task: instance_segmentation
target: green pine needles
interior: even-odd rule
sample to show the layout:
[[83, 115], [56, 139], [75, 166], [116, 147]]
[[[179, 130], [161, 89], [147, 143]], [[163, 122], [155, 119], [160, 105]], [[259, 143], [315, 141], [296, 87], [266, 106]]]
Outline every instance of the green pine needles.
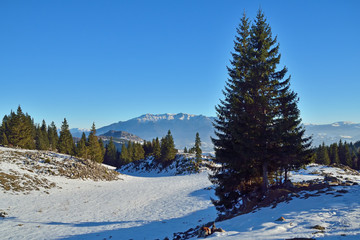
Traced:
[[304, 130], [301, 126], [300, 112], [297, 107], [298, 97], [290, 88], [290, 77], [286, 77], [288, 68], [277, 69], [280, 59], [279, 46], [276, 39], [272, 35], [271, 29], [260, 9], [252, 25], [244, 13], [237, 31], [234, 49], [228, 70], [229, 77], [223, 90], [224, 98], [216, 107], [217, 117], [214, 124], [216, 137], [212, 139], [215, 146], [216, 161], [222, 165], [210, 178], [217, 186], [216, 191], [219, 200], [214, 202], [220, 212], [231, 209], [241, 201], [248, 193], [256, 191], [265, 193], [273, 182], [274, 173], [283, 172], [287, 181], [287, 171], [297, 168], [306, 163], [309, 158], [310, 139], [304, 137]]

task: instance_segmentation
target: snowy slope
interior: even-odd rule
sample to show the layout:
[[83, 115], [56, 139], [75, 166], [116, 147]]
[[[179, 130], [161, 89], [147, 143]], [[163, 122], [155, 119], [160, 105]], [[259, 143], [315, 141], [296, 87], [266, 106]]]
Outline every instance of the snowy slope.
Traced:
[[[40, 177], [56, 183], [56, 188], [37, 191], [32, 191], [28, 194], [5, 191], [0, 192], [0, 212], [4, 211], [9, 215], [5, 218], [0, 220], [0, 239], [7, 239], [138, 239], [162, 239], [167, 236], [171, 239], [174, 232], [184, 231], [202, 221], [216, 218], [216, 213], [210, 201], [212, 190], [204, 190], [211, 185], [207, 177], [207, 171], [199, 174], [165, 177], [137, 177], [125, 175], [119, 176], [124, 180], [110, 181], [98, 181], [69, 179], [62, 177], [44, 175]], [[4, 162], [0, 160], [0, 169], [14, 169], [19, 166], [14, 163]]]
[[[253, 213], [245, 214], [232, 219], [217, 223], [216, 226], [224, 229], [228, 232], [222, 233], [217, 233], [207, 238], [212, 239], [288, 239], [294, 238], [349, 239], [360, 239], [360, 206], [359, 202], [360, 192], [360, 185], [352, 186], [338, 186], [329, 188], [322, 191], [304, 192], [300, 194], [299, 198], [295, 198], [289, 202], [285, 202], [278, 204], [275, 208], [269, 207], [261, 209]], [[297, 181], [323, 179], [324, 177], [315, 173], [331, 174], [345, 181], [349, 180], [360, 183], [360, 176], [356, 175], [352, 175], [340, 169], [314, 165], [307, 168], [309, 169], [293, 173], [292, 180]], [[317, 225], [326, 228], [323, 232], [313, 228]], [[280, 217], [284, 217], [286, 221], [277, 221]]]
[[[0, 239], [153, 239], [173, 238], [173, 233], [186, 231], [191, 228], [213, 221], [218, 216], [209, 198], [214, 197], [211, 183], [208, 179], [208, 172], [204, 171], [198, 174], [177, 175], [149, 173], [147, 178], [131, 171], [132, 176], [121, 174], [119, 180], [111, 181], [101, 181], [70, 179], [64, 177], [41, 174], [37, 177], [56, 183], [56, 187], [48, 189], [42, 188], [28, 192], [17, 192], [0, 190], [0, 212], [4, 211], [8, 214], [4, 219], [0, 218]], [[217, 233], [207, 238], [212, 239], [286, 239], [300, 237], [323, 239], [360, 239], [360, 206], [358, 202], [360, 197], [360, 185], [351, 186], [332, 186], [328, 189], [311, 192], [300, 192], [298, 197], [294, 197], [292, 201], [279, 203], [276, 207], [266, 207], [249, 214], [241, 215], [225, 221], [216, 223], [217, 227], [223, 228], [226, 233]], [[336, 176], [343, 181], [360, 182], [360, 176], [341, 169], [312, 165], [305, 169], [292, 174], [293, 181], [313, 180], [317, 181], [323, 179], [325, 174]], [[8, 149], [0, 148], [0, 172], [22, 171], [20, 161], [4, 161], [4, 157]], [[317, 225], [325, 227], [324, 232], [310, 228]], [[287, 220], [280, 222], [275, 220], [282, 216]], [[67, 155], [58, 155], [59, 161]]]

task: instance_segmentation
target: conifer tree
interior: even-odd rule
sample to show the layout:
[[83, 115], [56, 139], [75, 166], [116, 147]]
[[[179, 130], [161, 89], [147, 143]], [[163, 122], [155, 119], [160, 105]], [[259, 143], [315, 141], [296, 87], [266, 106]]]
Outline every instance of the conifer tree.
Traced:
[[[299, 166], [309, 157], [309, 139], [304, 138], [304, 130], [300, 125], [301, 121], [297, 107], [298, 98], [294, 92], [290, 90], [290, 78], [284, 79], [287, 72], [286, 66], [278, 71], [277, 67], [280, 62], [279, 46], [276, 38], [272, 37], [271, 29], [260, 9], [251, 28], [245, 13], [238, 28], [234, 50], [232, 54], [231, 67], [228, 67], [229, 78], [225, 85], [224, 98], [216, 108], [217, 118], [214, 125], [216, 138], [213, 139], [217, 162], [222, 164], [221, 168], [211, 176], [212, 182], [217, 185], [216, 191], [219, 201], [213, 201], [220, 212], [231, 208], [238, 203], [239, 199], [243, 198], [243, 204], [246, 204], [246, 194], [260, 187], [266, 192], [269, 185], [268, 175], [280, 169], [290, 170]], [[282, 154], [283, 150], [291, 156], [289, 158]]]
[[188, 151], [185, 145], [183, 152], [186, 153], [188, 153]]
[[120, 156], [119, 157], [121, 164], [125, 164], [123, 165], [130, 163], [131, 161], [130, 155], [129, 154], [128, 149], [124, 143], [121, 148]]
[[164, 162], [170, 161], [175, 159], [176, 153], [176, 151], [174, 141], [170, 130], [169, 129], [167, 135], [163, 138], [161, 140], [161, 161]]
[[29, 115], [23, 113], [21, 107], [19, 106], [15, 115], [15, 113], [11, 111], [10, 116], [8, 116], [8, 132], [7, 137], [9, 144], [11, 144], [15, 146], [18, 146], [22, 148], [33, 149], [35, 148], [35, 141], [34, 143], [35, 133], [34, 131], [35, 127], [33, 121]]
[[62, 123], [59, 140], [58, 141], [58, 151], [61, 153], [72, 155], [74, 154], [74, 143], [73, 138], [70, 132], [68, 123], [67, 122], [66, 118], [64, 118], [64, 120]]
[[141, 144], [139, 143], [134, 143], [133, 148], [133, 161], [137, 161], [143, 159], [144, 159], [145, 153], [145, 152]]
[[88, 156], [90, 160], [101, 163], [103, 160], [103, 153], [97, 137], [96, 134], [96, 132], [95, 123], [93, 123], [88, 139]]
[[153, 155], [153, 145], [151, 141], [144, 141], [143, 148], [145, 155], [143, 156], [147, 157], [151, 155]]
[[156, 160], [160, 160], [161, 156], [161, 148], [160, 143], [158, 138], [157, 137], [154, 141], [153, 139], [153, 153], [154, 157]]
[[201, 161], [202, 152], [201, 147], [201, 142], [200, 137], [198, 132], [196, 133], [195, 142], [195, 147], [194, 145], [195, 151], [195, 158], [197, 163], [200, 163]]
[[1, 144], [2, 144], [6, 146], [9, 144], [7, 138], [6, 134], [4, 133], [6, 132], [2, 132]]
[[108, 164], [112, 166], [119, 167], [119, 164], [117, 162], [117, 153], [115, 145], [113, 141], [113, 138], [111, 137], [109, 142], [106, 146], [106, 149], [104, 159], [104, 163]]
[[101, 139], [103, 138], [98, 138], [98, 140], [101, 152], [102, 159], [101, 162], [103, 162], [106, 150], [104, 144], [103, 140]]
[[88, 158], [88, 150], [86, 145], [87, 141], [85, 133], [83, 131], [82, 136], [79, 142], [77, 142], [76, 149], [76, 155], [79, 157], [86, 159]]
[[341, 162], [339, 160], [338, 147], [336, 143], [334, 143], [330, 145], [329, 152], [330, 162], [333, 163], [337, 164]]
[[54, 122], [51, 122], [50, 126], [48, 126], [48, 136], [49, 146], [51, 150], [55, 151], [57, 149], [59, 136], [58, 135], [56, 126]]
[[35, 139], [36, 145], [36, 149], [43, 150], [48, 150], [49, 148], [49, 140], [48, 136], [47, 127], [45, 121], [43, 119], [41, 127], [37, 126], [36, 129], [36, 135]]
[[134, 143], [130, 141], [129, 140], [127, 147], [127, 151], [129, 156], [129, 160], [130, 162], [134, 161], [134, 150], [135, 152], [134, 147]]
[[324, 143], [318, 147], [317, 156], [317, 162], [318, 164], [329, 165], [330, 163], [330, 158], [328, 153], [328, 149], [324, 144]]

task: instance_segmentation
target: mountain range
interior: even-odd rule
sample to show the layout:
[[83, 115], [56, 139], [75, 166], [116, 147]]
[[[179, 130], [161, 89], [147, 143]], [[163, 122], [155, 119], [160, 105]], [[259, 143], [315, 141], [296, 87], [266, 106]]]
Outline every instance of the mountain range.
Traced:
[[146, 114], [139, 117], [131, 119], [127, 121], [122, 121], [97, 129], [97, 133], [100, 135], [111, 130], [120, 131], [125, 131], [136, 135], [145, 140], [151, 140], [157, 137], [161, 138], [167, 134], [168, 130], [170, 130], [174, 139], [177, 148], [182, 150], [185, 146], [188, 148], [194, 146], [196, 132], [199, 132], [202, 143], [202, 147], [203, 151], [213, 151], [213, 146], [210, 137], [215, 135], [214, 134], [212, 123], [214, 119], [213, 117], [208, 117], [201, 115], [194, 115], [182, 113], [177, 114]]
[[[196, 131], [199, 132], [202, 143], [202, 148], [204, 152], [213, 152], [213, 145], [211, 141], [211, 137], [214, 137], [214, 129], [212, 123], [215, 118], [201, 115], [195, 115], [183, 113], [176, 114], [146, 114], [136, 118], [131, 119], [127, 121], [120, 121], [97, 129], [97, 133], [99, 136], [104, 134], [110, 137], [111, 133], [115, 134], [118, 130], [128, 132], [120, 138], [133, 141], [130, 137], [129, 133], [137, 136], [141, 139], [150, 140], [157, 137], [161, 138], [167, 134], [168, 130], [170, 130], [174, 138], [175, 144], [178, 149], [182, 149], [186, 146], [188, 148], [194, 145]], [[360, 140], [360, 124], [349, 122], [338, 122], [330, 124], [304, 124], [306, 131], [306, 136], [313, 136], [313, 146], [317, 146], [323, 142], [328, 145], [334, 142], [338, 142], [340, 139], [348, 142], [355, 142]], [[74, 137], [80, 137], [84, 129], [70, 129]], [[84, 133], [88, 133], [86, 129]]]

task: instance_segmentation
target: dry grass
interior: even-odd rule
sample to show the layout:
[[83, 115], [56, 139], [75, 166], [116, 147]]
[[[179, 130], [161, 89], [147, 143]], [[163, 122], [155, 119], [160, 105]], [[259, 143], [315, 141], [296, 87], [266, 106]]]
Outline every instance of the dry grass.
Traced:
[[[119, 179], [119, 173], [108, 169], [100, 164], [91, 161], [57, 154], [57, 153], [45, 151], [27, 151], [29, 152], [14, 151], [8, 150], [10, 151], [0, 151], [0, 188], [5, 191], [22, 192], [27, 193], [36, 190], [36, 191], [49, 189], [56, 187], [55, 183], [48, 180], [46, 176], [61, 176], [72, 179], [90, 179], [96, 181], [110, 181]], [[12, 164], [17, 171], [10, 169], [5, 170], [1, 168], [1, 162], [6, 162]]]

